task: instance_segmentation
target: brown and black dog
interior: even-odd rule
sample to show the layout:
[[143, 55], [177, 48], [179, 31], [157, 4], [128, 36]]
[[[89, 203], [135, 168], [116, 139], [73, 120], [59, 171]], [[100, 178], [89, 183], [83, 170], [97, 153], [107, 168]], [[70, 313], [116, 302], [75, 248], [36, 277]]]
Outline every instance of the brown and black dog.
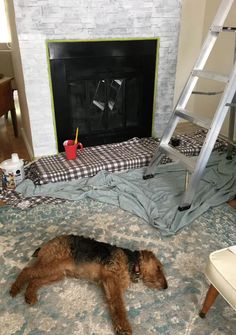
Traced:
[[81, 236], [69, 235], [65, 235], [54, 238], [35, 251], [33, 256], [37, 257], [34, 263], [23, 269], [11, 287], [10, 293], [13, 297], [17, 295], [26, 283], [28, 283], [25, 294], [25, 301], [30, 304], [37, 302], [37, 291], [40, 287], [60, 280], [66, 277], [85, 278], [97, 282], [103, 287], [108, 304], [114, 327], [115, 333], [121, 335], [129, 335], [133, 333], [127, 317], [123, 298], [123, 294], [131, 282], [135, 282], [141, 279], [147, 287], [158, 289], [167, 289], [167, 282], [163, 270], [163, 266], [151, 251], [146, 250], [134, 251], [122, 248]]

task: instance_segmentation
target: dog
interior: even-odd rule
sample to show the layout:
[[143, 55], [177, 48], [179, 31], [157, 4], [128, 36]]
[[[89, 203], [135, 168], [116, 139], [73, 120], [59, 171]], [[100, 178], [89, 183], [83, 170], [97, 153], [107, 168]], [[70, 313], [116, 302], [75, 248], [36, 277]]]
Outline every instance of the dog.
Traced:
[[115, 334], [120, 335], [132, 335], [132, 329], [127, 318], [123, 297], [124, 292], [132, 282], [134, 283], [141, 279], [147, 287], [160, 290], [168, 287], [162, 264], [151, 251], [146, 250], [134, 251], [81, 236], [71, 235], [63, 235], [54, 238], [35, 251], [33, 255], [36, 259], [33, 264], [26, 267], [21, 271], [16, 280], [12, 285], [10, 291], [11, 296], [14, 297], [20, 292], [24, 285], [28, 283], [25, 293], [25, 301], [31, 305], [37, 303], [37, 292], [40, 287], [61, 280], [66, 277], [83, 278], [97, 282], [103, 288], [109, 309], [114, 328]]

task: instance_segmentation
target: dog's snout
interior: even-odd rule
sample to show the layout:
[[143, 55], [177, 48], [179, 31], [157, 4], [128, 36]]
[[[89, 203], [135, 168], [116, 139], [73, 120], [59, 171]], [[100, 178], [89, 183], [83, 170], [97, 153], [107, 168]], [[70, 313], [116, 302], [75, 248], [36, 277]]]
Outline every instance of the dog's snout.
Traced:
[[168, 288], [168, 284], [165, 276], [163, 274], [163, 278], [161, 279], [163, 279], [162, 283], [162, 287], [163, 289], [167, 289]]

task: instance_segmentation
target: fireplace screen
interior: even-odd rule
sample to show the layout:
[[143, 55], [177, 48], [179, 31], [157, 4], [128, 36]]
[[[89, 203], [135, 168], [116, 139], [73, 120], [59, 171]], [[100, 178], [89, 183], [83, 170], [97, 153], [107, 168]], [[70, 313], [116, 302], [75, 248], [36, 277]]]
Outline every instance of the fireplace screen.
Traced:
[[125, 130], [128, 127], [138, 127], [138, 115], [139, 91], [138, 78], [134, 77], [129, 78], [90, 80], [81, 80], [77, 82], [71, 82], [69, 85], [70, 109], [74, 111], [71, 116], [72, 126], [74, 130], [79, 124], [80, 134], [95, 134], [98, 132], [105, 132]]
[[[152, 51], [148, 50], [148, 56], [142, 50], [138, 52], [137, 41], [104, 42], [78, 42], [72, 43], [67, 42], [49, 43], [49, 51], [55, 113], [58, 147], [59, 151], [63, 151], [63, 140], [73, 138], [77, 126], [79, 128], [80, 140], [86, 146], [122, 141], [134, 137], [145, 137], [151, 135], [156, 54], [157, 40], [151, 40]], [[132, 49], [132, 42], [136, 43]]]

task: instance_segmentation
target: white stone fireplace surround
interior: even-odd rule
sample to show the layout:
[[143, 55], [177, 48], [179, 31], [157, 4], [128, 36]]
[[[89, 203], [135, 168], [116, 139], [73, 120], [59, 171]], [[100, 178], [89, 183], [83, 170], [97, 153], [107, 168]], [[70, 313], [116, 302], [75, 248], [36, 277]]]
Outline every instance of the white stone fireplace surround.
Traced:
[[23, 69], [25, 85], [33, 143], [34, 157], [55, 154], [57, 150], [53, 117], [53, 100], [51, 94], [47, 59], [46, 40], [101, 40], [122, 38], [126, 39], [133, 38], [146, 38], [159, 37], [160, 41], [158, 68], [158, 80], [155, 94], [156, 99], [153, 122], [153, 136], [160, 136], [167, 122], [173, 107], [174, 86], [177, 57], [178, 38], [180, 26], [181, 0], [65, 0], [22, 0], [15, 0], [14, 3], [16, 23]]

